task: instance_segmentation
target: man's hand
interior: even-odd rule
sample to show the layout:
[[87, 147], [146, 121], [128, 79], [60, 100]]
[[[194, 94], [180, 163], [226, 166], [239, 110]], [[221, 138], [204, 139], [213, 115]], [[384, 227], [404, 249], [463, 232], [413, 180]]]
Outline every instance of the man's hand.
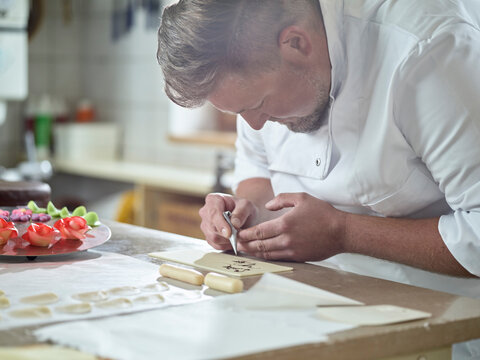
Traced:
[[353, 214], [340, 211], [323, 201], [304, 193], [283, 193], [265, 204], [266, 209], [273, 211], [290, 208], [288, 212], [277, 218], [240, 231], [238, 235], [238, 249], [258, 257], [275, 260], [309, 261], [322, 260], [340, 253], [355, 253], [396, 262], [431, 271], [457, 276], [472, 276], [452, 255], [443, 241], [438, 230], [438, 218], [419, 219], [391, 218]]
[[327, 203], [305, 193], [284, 193], [277, 196], [265, 205], [268, 210], [275, 211], [287, 208], [292, 208], [280, 217], [240, 231], [238, 235], [239, 249], [252, 255], [266, 259], [299, 261], [322, 260], [337, 254], [343, 252], [343, 240], [345, 225], [345, 214]]
[[238, 198], [227, 194], [215, 193], [211, 193], [206, 196], [205, 205], [200, 209], [199, 214], [202, 218], [201, 229], [205, 235], [207, 242], [213, 247], [218, 250], [227, 250], [231, 249], [231, 245], [228, 239], [231, 234], [231, 230], [228, 224], [223, 217], [223, 212], [228, 210], [232, 212], [231, 221], [234, 226], [238, 229], [249, 226], [253, 224], [258, 212], [257, 207], [250, 201], [242, 198]]

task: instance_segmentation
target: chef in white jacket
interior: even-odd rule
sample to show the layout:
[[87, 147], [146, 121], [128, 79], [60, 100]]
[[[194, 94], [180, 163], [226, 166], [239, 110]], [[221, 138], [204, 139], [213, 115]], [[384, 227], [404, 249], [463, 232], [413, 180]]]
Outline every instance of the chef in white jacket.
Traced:
[[[232, 222], [239, 230], [239, 250], [262, 258], [313, 262], [363, 274], [474, 297], [480, 298], [480, 117], [480, 2], [476, 0], [404, 0], [400, 1], [374, 0], [307, 0], [221, 1], [206, 0], [194, 2], [183, 1], [165, 11], [160, 29], [158, 58], [165, 77], [167, 94], [176, 103], [189, 107], [208, 101], [221, 110], [239, 114], [234, 196], [210, 193], [200, 213], [206, 240], [216, 249], [230, 249], [230, 230], [222, 215], [226, 209], [232, 212]], [[469, 356], [480, 356], [480, 350], [472, 347]]]

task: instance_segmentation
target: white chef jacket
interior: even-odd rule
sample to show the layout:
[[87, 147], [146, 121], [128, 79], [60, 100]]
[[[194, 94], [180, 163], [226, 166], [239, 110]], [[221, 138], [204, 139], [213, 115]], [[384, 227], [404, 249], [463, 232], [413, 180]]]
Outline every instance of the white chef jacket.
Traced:
[[[332, 69], [332, 82], [328, 123], [316, 132], [305, 134], [292, 132], [282, 125], [268, 121], [260, 131], [253, 130], [242, 119], [237, 122], [238, 132], [234, 190], [242, 180], [255, 177], [270, 178], [275, 194], [287, 192], [306, 192], [344, 211], [380, 216], [417, 218], [440, 217], [438, 228], [444, 242], [454, 257], [471, 273], [480, 277], [480, 0], [404, 0], [400, 1], [376, 0], [320, 0], [325, 26]], [[354, 254], [340, 254], [320, 263], [362, 274], [473, 297], [480, 297], [480, 279], [462, 279], [437, 274], [390, 262]]]

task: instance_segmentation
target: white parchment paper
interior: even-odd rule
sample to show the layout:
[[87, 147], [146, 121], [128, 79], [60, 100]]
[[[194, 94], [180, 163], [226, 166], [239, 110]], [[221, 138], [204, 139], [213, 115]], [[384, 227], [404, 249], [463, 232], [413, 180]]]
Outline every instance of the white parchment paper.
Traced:
[[[272, 295], [272, 288], [278, 288], [282, 283], [291, 288], [289, 299], [295, 303], [300, 301], [310, 286], [283, 278], [279, 279], [279, 275], [267, 274], [260, 281], [260, 286], [251, 289], [253, 298], [243, 307], [241, 299], [249, 298], [250, 290], [242, 294], [222, 296], [205, 302], [105, 319], [78, 322], [49, 326], [34, 332], [40, 340], [51, 340], [56, 343], [77, 348], [83, 351], [109, 358], [124, 360], [148, 360], [156, 358], [182, 360], [223, 358], [297, 345], [324, 341], [329, 333], [349, 329], [355, 326], [322, 320], [315, 317], [316, 306], [305, 306], [299, 309], [280, 308], [276, 302], [270, 309], [265, 303], [261, 310], [252, 310], [250, 306], [258, 300], [263, 301]], [[327, 294], [321, 293], [317, 299], [324, 299]], [[265, 296], [259, 296], [261, 292], [266, 292]], [[293, 298], [297, 292], [297, 301]]]
[[311, 308], [317, 306], [348, 305], [363, 305], [363, 303], [313, 286], [271, 273], [265, 273], [259, 281], [247, 292], [230, 297], [227, 301], [231, 304], [244, 308], [249, 309], [300, 308]]
[[[87, 252], [70, 255], [58, 256], [53, 260], [39, 258], [34, 261], [26, 262], [22, 259], [14, 259], [1, 263], [0, 274], [0, 289], [9, 300], [12, 306], [0, 310], [0, 329], [5, 329], [22, 326], [42, 324], [53, 322], [107, 316], [200, 301], [211, 297], [203, 294], [203, 287], [184, 288], [173, 285], [171, 281], [166, 291], [154, 291], [144, 289], [145, 285], [157, 283], [160, 276], [157, 265], [123, 255], [89, 250]], [[90, 313], [77, 315], [60, 313], [54, 309], [58, 306], [81, 302], [72, 298], [74, 294], [99, 290], [106, 291], [110, 289], [125, 286], [133, 286], [139, 289], [138, 294], [128, 295], [109, 295], [109, 300], [121, 297], [133, 300], [140, 296], [158, 293], [164, 297], [165, 301], [158, 304], [141, 304], [134, 302], [132, 307], [122, 309], [106, 308], [99, 308], [92, 302], [92, 309]], [[21, 298], [48, 292], [53, 292], [59, 297], [59, 301], [48, 306], [52, 313], [52, 317], [39, 319], [32, 318], [24, 319], [15, 318], [9, 315], [10, 311], [27, 308], [36, 306], [19, 302]]]

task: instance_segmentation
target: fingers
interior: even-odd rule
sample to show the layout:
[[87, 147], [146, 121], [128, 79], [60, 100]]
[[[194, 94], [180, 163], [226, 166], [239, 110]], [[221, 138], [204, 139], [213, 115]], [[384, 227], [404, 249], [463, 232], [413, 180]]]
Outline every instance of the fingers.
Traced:
[[200, 209], [199, 214], [202, 219], [201, 229], [208, 238], [207, 232], [211, 239], [212, 233], [214, 233], [228, 237], [229, 237], [231, 233], [229, 226], [223, 216], [223, 212], [227, 210], [232, 210], [235, 206], [234, 198], [226, 194], [212, 193], [206, 196], [205, 205]]
[[256, 215], [256, 207], [250, 201], [243, 199], [237, 199], [230, 195], [217, 193], [207, 194], [205, 201], [205, 205], [199, 210], [199, 214], [202, 220], [200, 227], [208, 243], [217, 250], [227, 250], [232, 248], [229, 239], [231, 232], [231, 228], [223, 216], [223, 212], [227, 210], [232, 211], [231, 221], [237, 229], [241, 228], [248, 220]]
[[211, 223], [206, 221], [202, 221], [200, 227], [205, 236], [206, 241], [214, 248], [218, 250], [227, 250], [231, 248], [231, 245], [228, 239], [220, 235], [215, 227]]
[[304, 198], [308, 196], [306, 193], [281, 193], [265, 204], [266, 208], [271, 211], [275, 211], [280, 210], [286, 207], [293, 207], [298, 205]]
[[294, 254], [292, 250], [284, 246], [281, 237], [277, 237], [272, 239], [260, 240], [256, 240], [244, 243], [239, 244], [239, 250], [259, 258], [262, 258], [266, 260], [291, 260], [294, 258]]
[[245, 242], [257, 240], [261, 240], [273, 238], [282, 234], [285, 230], [287, 225], [284, 217], [280, 217], [280, 218], [264, 222], [257, 225], [240, 231], [238, 235], [240, 241]]
[[205, 236], [206, 241], [215, 249], [220, 250], [227, 250], [231, 248], [231, 245], [228, 239], [230, 235], [230, 230], [228, 225], [223, 217], [223, 211], [234, 208], [234, 201], [232, 197], [225, 194], [213, 193], [207, 195], [205, 201], [205, 205], [199, 210], [199, 214], [202, 220], [200, 227]]
[[219, 235], [214, 233], [213, 232], [210, 236], [206, 236], [206, 240], [208, 244], [214, 248], [214, 249], [223, 251], [228, 250], [232, 248], [230, 241]]
[[251, 218], [255, 217], [257, 212], [255, 207], [251, 201], [244, 199], [238, 199], [235, 204], [235, 208], [233, 209], [231, 217], [231, 221], [235, 228], [239, 229], [243, 227]]

